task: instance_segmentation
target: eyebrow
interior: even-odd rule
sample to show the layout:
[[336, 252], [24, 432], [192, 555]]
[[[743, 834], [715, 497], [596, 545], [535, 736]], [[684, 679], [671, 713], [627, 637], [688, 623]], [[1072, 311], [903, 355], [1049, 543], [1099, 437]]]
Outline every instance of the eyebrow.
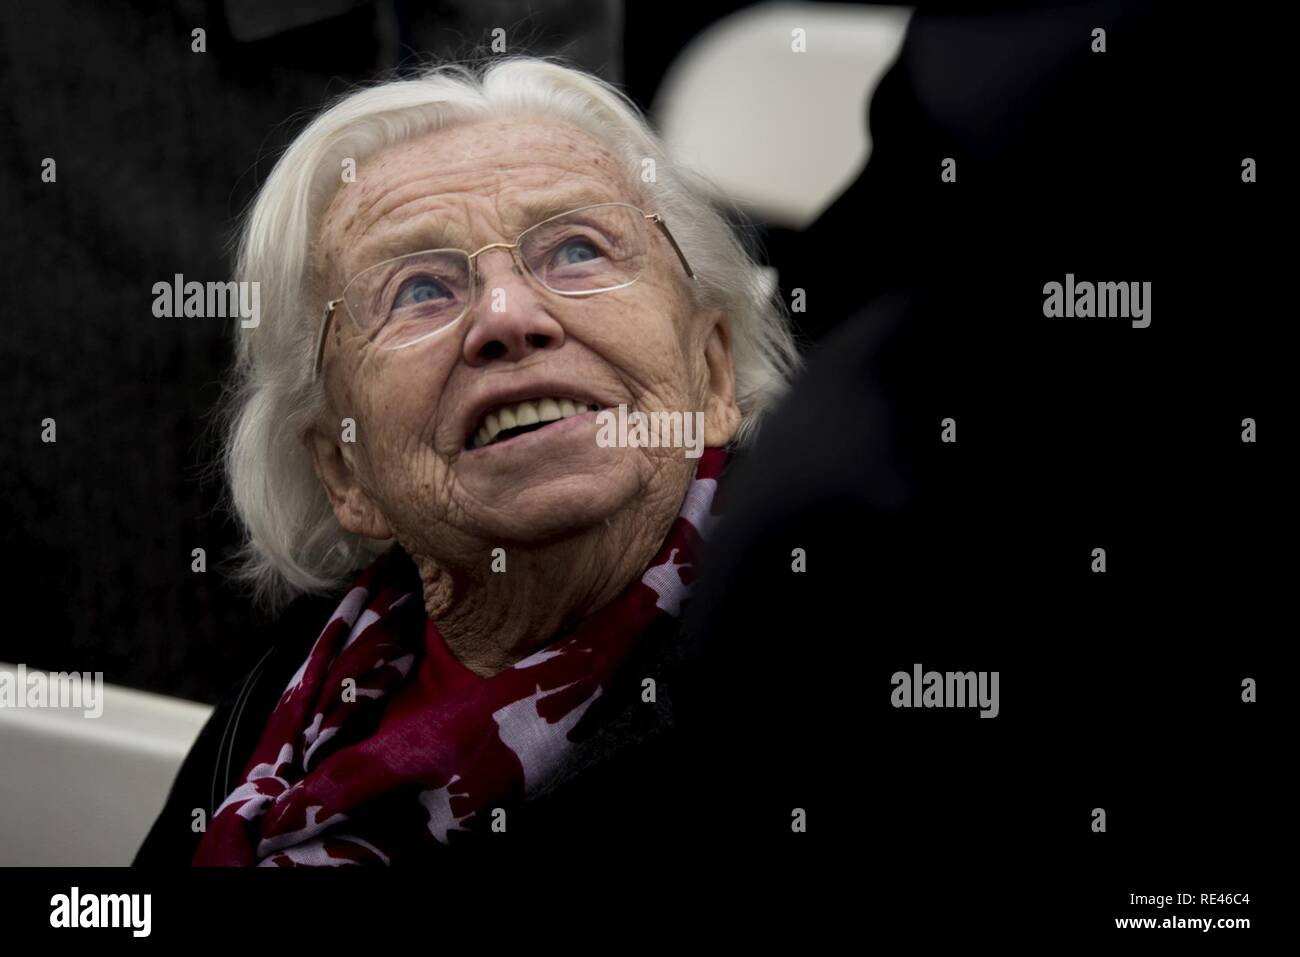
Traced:
[[[444, 218], [432, 219], [422, 215], [418, 220], [404, 224], [379, 238], [361, 243], [357, 248], [356, 272], [408, 253], [432, 249], [457, 248], [470, 252], [484, 244], [466, 243], [467, 230], [460, 222]], [[506, 205], [507, 226], [514, 227], [507, 237], [512, 240], [525, 229], [553, 216], [589, 205], [622, 201], [585, 191], [534, 195]]]
[[622, 201], [604, 196], [596, 197], [589, 191], [574, 193], [552, 194], [529, 197], [512, 206], [513, 217], [511, 221], [517, 225], [519, 231], [553, 216], [579, 208], [591, 205]]

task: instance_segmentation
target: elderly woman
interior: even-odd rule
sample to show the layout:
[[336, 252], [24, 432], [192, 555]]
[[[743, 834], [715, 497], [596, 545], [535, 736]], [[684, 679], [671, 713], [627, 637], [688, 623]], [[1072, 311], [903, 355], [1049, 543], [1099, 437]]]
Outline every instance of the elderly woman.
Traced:
[[[261, 284], [262, 321], [241, 330], [227, 416], [230, 499], [246, 536], [242, 573], [273, 610], [302, 595], [282, 620], [275, 647], [205, 727], [136, 863], [278, 866], [409, 863], [481, 835], [511, 833], [513, 812], [578, 767], [573, 754], [628, 702], [654, 711], [653, 673], [629, 666], [645, 643], [670, 641], [730, 448], [746, 440], [797, 364], [796, 350], [769, 285], [696, 180], [671, 163], [636, 108], [609, 84], [552, 61], [521, 57], [496, 60], [480, 72], [456, 65], [347, 95], [315, 119], [282, 155], [243, 223], [237, 279]], [[621, 444], [599, 440], [613, 410], [680, 414], [702, 423], [703, 454], [631, 432]]]

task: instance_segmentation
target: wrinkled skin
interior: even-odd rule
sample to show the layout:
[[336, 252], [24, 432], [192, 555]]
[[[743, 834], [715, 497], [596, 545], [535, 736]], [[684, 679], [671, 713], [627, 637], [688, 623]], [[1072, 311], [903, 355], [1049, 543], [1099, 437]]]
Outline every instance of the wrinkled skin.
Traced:
[[[740, 424], [726, 316], [694, 307], [686, 290], [689, 280], [666, 240], [654, 234], [645, 274], [630, 287], [584, 298], [557, 296], [516, 271], [508, 250], [489, 250], [478, 259], [483, 289], [461, 322], [409, 348], [385, 351], [368, 344], [344, 314], [332, 322], [323, 362], [328, 408], [305, 438], [341, 526], [356, 534], [401, 542], [421, 571], [426, 607], [456, 658], [479, 675], [491, 675], [547, 644], [558, 632], [607, 603], [645, 570], [680, 507], [696, 461], [677, 448], [600, 448], [594, 415], [482, 449], [465, 449], [471, 408], [495, 390], [545, 381], [536, 395], [577, 394], [608, 408], [703, 411], [705, 446], [725, 446]], [[579, 129], [552, 119], [516, 118], [472, 121], [390, 147], [360, 165], [355, 182], [342, 185], [323, 216], [316, 265], [325, 292], [337, 297], [355, 272], [381, 259], [377, 244], [431, 223], [452, 231], [445, 244], [473, 250], [492, 242], [512, 242], [528, 224], [516, 206], [562, 190], [572, 207], [595, 202], [628, 202], [654, 213], [653, 185], [641, 186], [614, 154]], [[341, 442], [341, 419], [356, 421], [356, 442]], [[491, 552], [504, 547], [507, 572], [491, 572]], [[504, 289], [506, 309], [493, 312], [492, 289]], [[399, 253], [431, 246], [414, 234]]]

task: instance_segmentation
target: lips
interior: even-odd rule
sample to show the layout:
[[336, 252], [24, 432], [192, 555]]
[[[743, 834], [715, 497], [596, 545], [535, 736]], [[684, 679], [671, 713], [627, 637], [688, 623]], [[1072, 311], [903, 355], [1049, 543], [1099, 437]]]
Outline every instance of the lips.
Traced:
[[599, 404], [562, 395], [540, 395], [533, 397], [508, 400], [493, 405], [476, 419], [465, 443], [466, 450], [474, 450], [508, 441], [516, 436], [540, 429], [552, 423], [601, 409]]

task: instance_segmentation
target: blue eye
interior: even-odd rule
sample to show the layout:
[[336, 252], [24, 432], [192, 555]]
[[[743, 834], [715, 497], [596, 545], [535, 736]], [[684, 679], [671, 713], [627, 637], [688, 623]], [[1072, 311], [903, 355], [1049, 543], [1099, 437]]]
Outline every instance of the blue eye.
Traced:
[[423, 276], [410, 279], [402, 284], [393, 302], [393, 309], [436, 302], [442, 299], [453, 299], [453, 295], [446, 285], [440, 281], [431, 277]]
[[563, 244], [555, 253], [555, 264], [560, 266], [581, 264], [600, 258], [600, 251], [593, 243], [585, 239], [573, 239]]

